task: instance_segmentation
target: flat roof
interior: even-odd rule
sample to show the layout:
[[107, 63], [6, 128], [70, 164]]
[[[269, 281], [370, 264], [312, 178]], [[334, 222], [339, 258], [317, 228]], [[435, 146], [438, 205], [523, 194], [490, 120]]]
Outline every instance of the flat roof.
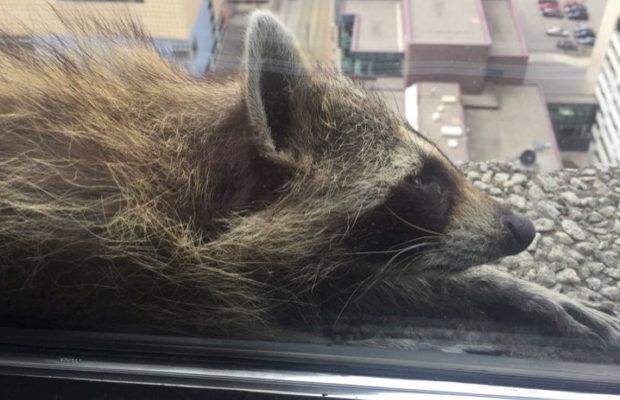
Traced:
[[511, 0], [482, 0], [482, 4], [486, 18], [491, 38], [490, 55], [526, 55], [528, 54], [520, 25], [515, 13]]
[[489, 33], [482, 7], [481, 0], [455, 0], [451, 1], [441, 0], [405, 0], [405, 13], [409, 17], [405, 23], [406, 33], [409, 41], [415, 43], [474, 44], [488, 45], [490, 41]]
[[406, 118], [413, 127], [436, 144], [452, 161], [457, 162], [469, 160], [468, 140], [465, 123], [463, 106], [461, 100], [461, 93], [459, 84], [455, 83], [431, 82], [418, 82], [405, 90], [405, 100]]
[[[335, 8], [332, 0], [294, 1], [287, 1], [283, 1], [279, 10], [279, 16], [283, 21], [293, 32], [299, 44], [312, 59], [321, 63], [329, 64], [333, 64], [333, 57], [334, 53], [333, 44], [333, 29]], [[239, 11], [235, 9], [235, 14]]]
[[404, 51], [404, 38], [402, 8], [402, 0], [342, 0], [341, 7], [341, 13], [344, 15], [355, 15], [351, 48], [351, 52], [391, 52], [396, 53]]
[[63, 26], [56, 16], [54, 9], [62, 12], [75, 13], [81, 16], [91, 15], [106, 18], [113, 18], [121, 16], [130, 15], [137, 17], [142, 23], [146, 31], [156, 38], [160, 39], [183, 40], [189, 39], [203, 1], [199, 0], [146, 0], [141, 3], [111, 2], [95, 2], [47, 0], [2, 0], [0, 4], [0, 26], [9, 33], [18, 36], [34, 33], [43, 35], [52, 34], [62, 35], [66, 33]]
[[362, 81], [365, 87], [381, 96], [385, 102], [387, 106], [399, 116], [405, 116], [405, 104], [404, 77], [377, 77], [379, 78], [364, 80]]
[[498, 100], [499, 107], [494, 109], [470, 108], [465, 108], [465, 117], [469, 132], [469, 152], [471, 161], [480, 161], [493, 159], [512, 162], [516, 161], [521, 153], [526, 150], [537, 150], [537, 164], [541, 172], [548, 172], [561, 168], [561, 159], [557, 144], [548, 114], [545, 100], [539, 87], [535, 85], [500, 85], [496, 84], [493, 88]]

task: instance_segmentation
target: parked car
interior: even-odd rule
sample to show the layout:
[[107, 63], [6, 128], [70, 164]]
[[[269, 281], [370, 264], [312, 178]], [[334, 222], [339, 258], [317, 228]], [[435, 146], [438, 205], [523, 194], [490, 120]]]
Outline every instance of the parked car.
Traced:
[[559, 49], [567, 51], [575, 51], [579, 48], [578, 47], [576, 43], [570, 40], [560, 40], [556, 43], [556, 47]]
[[593, 29], [589, 28], [586, 28], [582, 29], [575, 29], [573, 34], [575, 38], [595, 37], [596, 35]]
[[587, 13], [587, 8], [585, 5], [581, 4], [574, 4], [572, 5], [566, 5], [562, 8], [565, 13], [582, 11], [580, 12], [586, 11]]
[[587, 10], [588, 9], [581, 9], [583, 10], [573, 11], [566, 13], [567, 18], [573, 20], [588, 20], [589, 18], [589, 14]]
[[554, 9], [559, 9], [559, 5], [556, 3], [550, 2], [547, 2], [539, 4], [541, 11], [547, 8]]
[[566, 37], [570, 36], [570, 31], [567, 29], [558, 26], [554, 26], [547, 29], [546, 30], [546, 34], [549, 36], [553, 36]]
[[579, 45], [586, 46], [594, 46], [595, 41], [595, 37], [591, 36], [589, 36], [585, 37], [577, 38], [576, 40]]
[[544, 17], [563, 18], [563, 15], [560, 9], [558, 8], [546, 8], [542, 10], [542, 14]]

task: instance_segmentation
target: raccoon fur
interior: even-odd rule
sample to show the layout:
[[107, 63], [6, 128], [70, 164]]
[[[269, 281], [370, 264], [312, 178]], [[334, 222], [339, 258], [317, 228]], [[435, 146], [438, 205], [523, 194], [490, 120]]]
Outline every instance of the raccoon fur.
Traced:
[[68, 19], [63, 22], [73, 37], [70, 43], [61, 38], [30, 51], [3, 35], [0, 56], [0, 311], [6, 322], [104, 329], [191, 329], [229, 337], [287, 324], [331, 322], [348, 313], [436, 316], [463, 315], [473, 308], [492, 318], [533, 322], [562, 335], [591, 337], [617, 346], [620, 326], [615, 317], [556, 293], [478, 265], [524, 250], [536, 234], [530, 221], [501, 206], [471, 185], [437, 147], [387, 108], [383, 101], [347, 78], [329, 69], [309, 66], [289, 31], [268, 12], [253, 13], [245, 38], [243, 72], [226, 79], [199, 79], [163, 60], [137, 24]]

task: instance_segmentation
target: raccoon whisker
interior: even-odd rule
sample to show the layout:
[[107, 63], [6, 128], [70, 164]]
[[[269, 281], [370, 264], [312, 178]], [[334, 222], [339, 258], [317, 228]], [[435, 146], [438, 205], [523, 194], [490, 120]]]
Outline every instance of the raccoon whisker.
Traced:
[[[367, 282], [373, 278], [375, 274], [372, 274], [357, 284], [351, 286], [356, 286], [343, 305], [340, 310], [335, 320], [332, 325], [332, 328], [336, 326], [342, 315], [351, 302], [356, 296], [357, 292], [363, 287], [365, 286]], [[374, 283], [376, 280], [371, 283], [358, 298], [368, 291], [368, 290]]]
[[418, 230], [434, 235], [439, 236], [444, 236], [446, 235], [439, 232], [436, 232], [429, 229], [424, 228], [414, 224], [406, 220], [395, 213], [391, 208], [386, 205], [385, 206], [385, 207], [393, 216], [406, 225]]
[[428, 245], [433, 245], [437, 243], [432, 243], [422, 242], [424, 243], [419, 243], [408, 247], [386, 250], [369, 251], [363, 252], [359, 252], [345, 253], [348, 255], [361, 255], [382, 254], [389, 254], [398, 253], [395, 257], [407, 251], [412, 250], [416, 248]]
[[397, 257], [401, 254], [419, 247], [425, 246], [429, 246], [433, 243], [419, 243], [414, 246], [404, 248], [389, 250], [362, 251], [359, 251], [351, 253], [345, 253], [345, 255], [354, 255], [358, 256], [361, 255], [384, 254], [397, 254], [393, 258]]
[[[336, 318], [333, 324], [335, 327], [345, 310], [354, 298], [361, 298], [378, 282], [392, 263], [401, 255], [411, 250], [427, 245], [431, 245], [431, 243], [421, 243], [414, 245], [396, 251], [397, 253], [393, 256], [374, 273], [366, 278], [361, 282], [357, 286], [349, 296], [343, 305]], [[357, 293], [362, 288], [364, 289], [358, 296]], [[380, 252], [378, 253], [389, 253], [390, 251]]]
[[412, 250], [427, 246], [432, 246], [437, 244], [435, 243], [424, 242], [422, 243], [418, 243], [413, 245], [407, 246], [407, 247], [395, 250], [391, 250], [390, 252], [397, 252], [397, 254], [393, 257], [391, 258], [396, 258], [399, 256]]
[[435, 248], [431, 248], [424, 250], [409, 257], [403, 260], [403, 264], [406, 264], [410, 265], [421, 258], [431, 256], [435, 254], [440, 254], [441, 252], [437, 247]]
[[438, 241], [441, 239], [436, 236], [432, 235], [434, 236], [426, 236], [420, 237], [402, 242], [395, 245], [389, 248], [389, 250], [396, 248], [398, 247], [396, 246], [400, 246], [412, 243], [419, 241], [427, 241], [425, 240], [432, 241]]
[[[423, 246], [424, 245], [431, 245], [428, 243], [423, 243], [421, 244], [413, 245], [401, 250], [391, 258], [373, 274], [364, 280], [354, 291], [349, 297], [340, 312], [337, 318], [335, 323], [337, 322], [346, 307], [354, 297], [359, 289], [364, 286], [364, 290], [357, 296], [360, 298], [364, 296], [384, 275], [386, 271], [393, 263], [399, 256], [409, 251]], [[415, 256], [421, 256], [426, 253], [416, 253]], [[365, 285], [369, 279], [372, 279], [370, 284]], [[400, 265], [401, 263], [396, 264]]]
[[430, 247], [402, 259], [397, 265], [398, 268], [396, 268], [399, 272], [398, 276], [407, 271], [408, 267], [415, 266], [414, 264], [419, 260], [430, 255], [436, 254], [441, 252], [437, 246], [433, 246], [435, 247]]

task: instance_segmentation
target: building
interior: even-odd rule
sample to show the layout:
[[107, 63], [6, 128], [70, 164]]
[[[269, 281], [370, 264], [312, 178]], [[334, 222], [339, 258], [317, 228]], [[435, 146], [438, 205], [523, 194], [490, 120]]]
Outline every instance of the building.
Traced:
[[130, 15], [139, 20], [149, 34], [153, 37], [155, 45], [163, 56], [186, 67], [191, 73], [199, 75], [205, 72], [209, 67], [216, 42], [216, 28], [214, 6], [219, 9], [221, 0], [212, 1], [208, 0], [102, 0], [95, 1], [83, 0], [3, 0], [0, 4], [0, 25], [11, 35], [22, 37], [34, 46], [38, 43], [51, 41], [53, 35], [64, 36], [69, 34], [55, 16], [55, 10], [72, 14], [113, 19]]
[[491, 43], [484, 73], [485, 80], [501, 84], [520, 84], [524, 83], [527, 67], [529, 60], [529, 55], [520, 23], [511, 0], [482, 0], [482, 6], [491, 39]]
[[339, 46], [341, 50], [340, 66], [343, 73], [356, 76], [402, 76], [404, 54], [403, 7], [404, 2], [400, 0], [342, 0], [339, 4]]
[[608, 0], [605, 9], [602, 22], [598, 32], [596, 44], [593, 53], [593, 62], [587, 72], [586, 85], [595, 82], [595, 97], [599, 107], [592, 130], [593, 140], [591, 150], [595, 162], [610, 165], [620, 165], [620, 0]]
[[[542, 172], [549, 172], [562, 168], [562, 158], [550, 120], [543, 93], [538, 85], [519, 85], [487, 84], [482, 94], [477, 96], [463, 96], [471, 162], [493, 159], [516, 163], [527, 168], [532, 168]], [[535, 160], [524, 162], [527, 157], [522, 157], [527, 153], [535, 155]]]
[[484, 86], [484, 74], [491, 44], [490, 34], [480, 0], [463, 0], [449, 3], [439, 0], [405, 0], [405, 13], [407, 17], [405, 24], [407, 44], [406, 66], [405, 75], [407, 85], [420, 81], [458, 82], [464, 92], [479, 93]]
[[579, 153], [585, 153], [581, 155], [587, 159], [582, 162], [575, 162], [576, 165], [584, 165], [589, 164], [586, 156], [592, 139], [591, 131], [593, 126], [598, 108], [594, 96], [586, 95], [564, 95], [562, 96], [547, 96], [549, 112], [560, 150], [569, 155], [569, 153], [574, 154], [569, 158], [573, 158]]
[[436, 143], [441, 150], [454, 162], [469, 161], [469, 156], [468, 136], [466, 131], [465, 118], [460, 85], [456, 83], [436, 82], [418, 82], [405, 90], [405, 116], [410, 125]]
[[464, 93], [481, 93], [486, 82], [521, 84], [524, 80], [529, 56], [511, 0], [464, 0], [449, 2], [442, 0], [340, 0], [339, 5], [339, 46], [342, 50], [342, 70], [348, 74], [358, 76], [404, 76], [407, 85], [420, 81], [457, 82]]
[[[363, 81], [366, 86], [381, 95], [394, 111], [405, 118], [413, 127], [432, 140], [453, 161], [479, 161], [493, 159], [521, 163], [525, 167], [547, 172], [561, 168], [562, 161], [543, 95], [538, 85], [524, 85], [529, 58], [522, 30], [511, 0], [463, 0], [448, 2], [444, 0], [339, 0], [339, 45], [342, 50], [342, 70]], [[521, 157], [524, 153], [535, 158]]]
[[[492, 159], [516, 163], [528, 168], [533, 168], [543, 172], [553, 171], [562, 167], [562, 161], [553, 130], [549, 120], [545, 100], [540, 88], [536, 85], [511, 85], [487, 83], [481, 94], [474, 95], [461, 93], [460, 84], [441, 82], [418, 82], [405, 90], [405, 116], [409, 123], [436, 143], [445, 154], [453, 161], [482, 161]], [[521, 157], [524, 152], [535, 154], [535, 159], [531, 164], [522, 162]]]
[[335, 49], [336, 33], [334, 0], [316, 0], [308, 1], [288, 0], [232, 1], [228, 0], [222, 8], [224, 20], [221, 38], [214, 56], [213, 71], [226, 74], [239, 71], [242, 64], [242, 59], [244, 43], [244, 36], [248, 20], [252, 12], [258, 9], [268, 10], [276, 15], [293, 32], [299, 45], [303, 48], [311, 63], [333, 66], [339, 64], [335, 58]]
[[448, 3], [441, 0], [410, 0], [404, 2], [408, 19], [405, 24], [407, 43], [406, 68], [406, 79], [409, 84], [419, 81], [439, 81], [459, 83], [464, 93], [481, 93], [486, 82], [508, 83], [519, 84], [523, 83], [529, 57], [517, 18], [510, 0], [464, 0]]
[[298, 42], [304, 49], [312, 61], [314, 61], [324, 64], [333, 65], [334, 61], [334, 44], [336, 36], [334, 9], [334, 0], [316, 0], [308, 1], [286, 0], [281, 0], [271, 3], [271, 10], [276, 13], [294, 34]]

